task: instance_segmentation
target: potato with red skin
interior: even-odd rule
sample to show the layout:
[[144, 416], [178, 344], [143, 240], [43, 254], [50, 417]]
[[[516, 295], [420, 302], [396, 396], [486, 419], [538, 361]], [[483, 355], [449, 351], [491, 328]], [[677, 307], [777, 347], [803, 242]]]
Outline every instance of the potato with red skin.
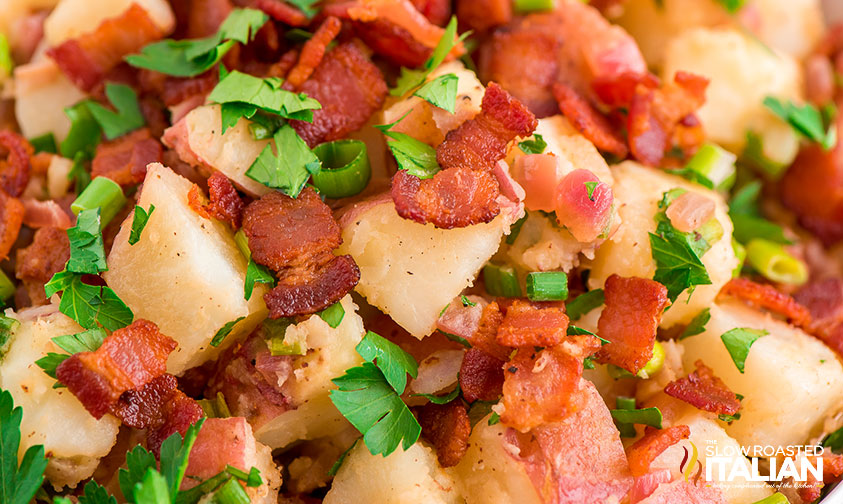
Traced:
[[566, 227], [579, 242], [590, 242], [605, 234], [611, 223], [612, 207], [614, 200], [611, 187], [602, 181], [590, 171], [583, 169], [578, 169], [565, 176], [556, 188], [555, 201], [555, 209], [558, 222]]

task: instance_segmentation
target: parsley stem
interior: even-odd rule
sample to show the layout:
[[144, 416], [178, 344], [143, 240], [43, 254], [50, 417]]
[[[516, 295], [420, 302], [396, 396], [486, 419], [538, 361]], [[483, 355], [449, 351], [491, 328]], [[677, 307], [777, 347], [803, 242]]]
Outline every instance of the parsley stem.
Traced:
[[746, 259], [752, 267], [767, 279], [777, 282], [798, 285], [805, 283], [809, 277], [806, 265], [800, 260], [788, 253], [781, 244], [758, 238], [750, 241], [746, 246]]
[[490, 295], [505, 297], [520, 297], [522, 293], [515, 269], [510, 266], [500, 266], [489, 262], [484, 268], [483, 273], [486, 290]]
[[550, 271], [546, 272], [532, 272], [527, 275], [526, 282], [527, 297], [532, 301], [558, 301], [567, 299], [568, 295], [567, 275], [563, 272], [559, 271]]
[[77, 196], [76, 200], [71, 205], [71, 209], [76, 216], [83, 210], [96, 209], [98, 206], [101, 210], [101, 229], [104, 229], [114, 216], [124, 207], [126, 200], [121, 187], [114, 181], [106, 177], [101, 176], [93, 179], [83, 192]]
[[313, 182], [321, 194], [330, 198], [341, 198], [356, 195], [365, 189], [371, 177], [371, 168], [365, 143], [359, 140], [348, 139], [324, 143], [315, 147], [312, 152], [322, 161], [322, 169], [312, 175]]

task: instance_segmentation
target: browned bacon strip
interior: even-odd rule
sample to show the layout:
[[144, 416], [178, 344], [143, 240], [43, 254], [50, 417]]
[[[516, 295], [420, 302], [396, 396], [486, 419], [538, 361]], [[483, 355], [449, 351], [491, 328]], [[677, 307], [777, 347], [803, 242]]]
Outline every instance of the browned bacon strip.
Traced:
[[350, 256], [334, 256], [332, 250], [341, 244], [341, 232], [328, 206], [324, 204], [312, 189], [306, 187], [295, 200], [278, 192], [272, 192], [246, 206], [243, 216], [243, 230], [248, 238], [252, 257], [257, 263], [267, 266], [278, 273], [279, 285], [264, 297], [273, 318], [310, 314], [329, 306], [343, 297], [359, 281], [359, 270]]
[[137, 319], [129, 326], [113, 332], [95, 352], [80, 352], [67, 359], [58, 366], [56, 373], [57, 379], [66, 386], [95, 418], [100, 418], [112, 408], [124, 392], [141, 387], [165, 372], [167, 356], [178, 346], [175, 341], [160, 333], [156, 325], [143, 319]]
[[627, 449], [627, 456], [631, 473], [634, 477], [642, 476], [648, 472], [650, 465], [655, 458], [671, 446], [690, 436], [690, 428], [686, 425], [678, 425], [659, 430], [648, 426], [644, 436]]
[[450, 0], [411, 0], [414, 7], [432, 23], [439, 26], [444, 26], [449, 20], [451, 16], [451, 4]]
[[497, 358], [477, 348], [471, 348], [464, 355], [459, 374], [459, 382], [463, 397], [470, 403], [476, 400], [489, 401], [495, 401], [501, 396], [504, 379], [504, 372], [503, 368], [505, 361]]
[[159, 420], [151, 425], [147, 432], [147, 447], [154, 453], [158, 454], [163, 441], [176, 432], [184, 435], [187, 429], [205, 415], [200, 405], [193, 399], [187, 396], [177, 388], [159, 410]]
[[215, 68], [197, 76], [188, 78], [181, 78], [169, 76], [154, 71], [143, 69], [138, 72], [140, 85], [144, 92], [159, 97], [163, 104], [169, 107], [175, 106], [193, 97], [206, 95], [214, 88], [218, 81], [219, 72]]
[[496, 336], [497, 342], [504, 346], [520, 348], [525, 347], [549, 347], [562, 343], [567, 337], [567, 331], [569, 320], [565, 312], [564, 305], [551, 304], [544, 306], [517, 298], [508, 308]]
[[735, 297], [757, 308], [763, 308], [784, 316], [791, 323], [800, 327], [808, 327], [811, 322], [811, 314], [808, 309], [803, 306], [790, 296], [779, 291], [770, 285], [760, 284], [745, 278], [736, 278], [729, 281], [721, 290], [719, 295]]
[[70, 256], [69, 241], [65, 230], [54, 227], [42, 227], [35, 232], [32, 244], [25, 248], [20, 248], [16, 251], [15, 276], [22, 282], [28, 293], [31, 303], [35, 306], [47, 303], [45, 296], [44, 285], [51, 279], [52, 275], [62, 270]]
[[308, 18], [299, 10], [281, 0], [253, 0], [254, 7], [263, 11], [274, 19], [288, 25], [296, 27], [303, 27], [308, 25]]
[[666, 394], [688, 403], [701, 410], [719, 414], [734, 415], [739, 410], [741, 405], [735, 393], [730, 390], [723, 381], [713, 374], [713, 371], [700, 360], [696, 360], [695, 365], [696, 369], [684, 377], [671, 382], [663, 389]]
[[229, 223], [235, 230], [240, 228], [244, 204], [230, 180], [220, 172], [214, 172], [208, 180], [210, 203], [206, 208], [207, 212], [212, 216], [221, 221]]
[[810, 314], [810, 324], [806, 327], [807, 331], [821, 340], [839, 355], [843, 356], [843, 279], [835, 277], [812, 281], [801, 288], [794, 296], [796, 301], [809, 310]]
[[601, 337], [610, 341], [597, 352], [598, 360], [603, 363], [610, 363], [621, 367], [634, 374], [644, 367], [652, 356], [656, 333], [663, 311], [669, 304], [666, 288], [661, 284], [652, 280], [636, 277], [626, 278], [613, 274], [607, 279], [604, 287], [606, 306], [600, 317], [598, 324], [598, 333]]
[[440, 465], [444, 467], [452, 467], [458, 464], [467, 451], [469, 434], [472, 432], [466, 406], [460, 401], [456, 400], [443, 405], [429, 403], [417, 409], [418, 420], [421, 426], [424, 437], [434, 445]]
[[575, 128], [601, 151], [608, 152], [622, 158], [626, 157], [628, 150], [620, 134], [612, 126], [607, 119], [586, 100], [569, 87], [557, 82], [553, 87], [553, 94], [557, 101], [560, 110], [570, 121]]
[[285, 85], [294, 90], [298, 89], [312, 74], [323, 58], [327, 47], [338, 34], [342, 26], [340, 21], [337, 17], [330, 16], [323, 21], [318, 30], [314, 33], [312, 38], [305, 43], [299, 55], [298, 62], [287, 75]]
[[118, 16], [104, 20], [95, 31], [82, 35], [77, 38], [68, 40], [57, 46], [48, 49], [47, 53], [75, 85], [86, 92], [92, 91], [116, 65], [120, 64], [125, 55], [136, 52], [149, 43], [160, 38], [163, 34], [145, 10], [134, 2], [128, 9]]
[[474, 31], [480, 33], [507, 23], [513, 18], [513, 2], [509, 0], [458, 0], [456, 6], [456, 12], [461, 24]]
[[323, 108], [314, 111], [312, 123], [300, 121], [290, 121], [294, 128], [310, 147], [323, 142], [339, 139], [363, 126], [382, 105], [387, 92], [387, 87], [382, 74], [354, 42], [348, 42], [339, 45], [324, 56], [310, 78], [299, 87], [300, 91], [319, 101]]
[[5, 259], [9, 254], [18, 236], [22, 224], [25, 211], [23, 204], [19, 199], [7, 195], [5, 191], [0, 188], [0, 259]]
[[27, 140], [20, 135], [9, 130], [0, 130], [0, 146], [8, 152], [7, 159], [0, 161], [0, 186], [9, 196], [18, 197], [23, 192], [29, 180], [31, 169], [31, 157], [34, 150]]
[[[818, 481], [812, 473], [808, 472], [806, 482], [800, 485], [797, 491], [800, 498], [806, 503], [811, 503], [816, 501], [822, 496], [821, 491], [824, 486], [837, 480], [843, 473], [843, 455], [834, 454], [827, 451], [822, 455], [823, 463], [823, 474], [822, 481]], [[811, 463], [816, 466], [817, 462], [815, 460]]]
[[122, 186], [129, 186], [141, 183], [146, 175], [146, 168], [149, 163], [162, 161], [163, 150], [161, 144], [152, 137], [148, 128], [143, 128], [111, 141], [104, 142], [97, 146], [96, 153], [92, 163], [92, 177], [103, 176], [111, 179]]

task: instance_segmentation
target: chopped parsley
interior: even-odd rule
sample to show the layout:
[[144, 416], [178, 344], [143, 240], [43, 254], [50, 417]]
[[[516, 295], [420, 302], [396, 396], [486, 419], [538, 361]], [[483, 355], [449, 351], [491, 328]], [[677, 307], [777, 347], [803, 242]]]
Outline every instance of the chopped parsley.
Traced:
[[396, 83], [396, 86], [390, 90], [390, 94], [394, 96], [402, 96], [413, 89], [423, 85], [427, 76], [441, 64], [456, 44], [469, 33], [464, 34], [460, 39], [456, 39], [457, 31], [457, 20], [454, 15], [445, 29], [443, 34], [439, 42], [432, 52], [428, 60], [423, 64], [421, 68], [413, 70], [401, 67], [401, 74]]
[[599, 184], [601, 182], [595, 181], [591, 181], [589, 182], [585, 182], [584, 184], [587, 190], [587, 195], [590, 201], [594, 201], [593, 194], [596, 188]]
[[566, 311], [570, 321], [576, 321], [586, 314], [597, 308], [605, 303], [605, 297], [603, 289], [594, 289], [578, 296], [566, 305]]
[[331, 328], [337, 328], [344, 318], [345, 312], [341, 302], [337, 302], [318, 313], [321, 319], [325, 321]]
[[225, 339], [231, 332], [236, 324], [245, 318], [245, 316], [241, 316], [234, 320], [228, 322], [221, 327], [215, 334], [213, 338], [210, 343], [211, 346], [216, 347], [222, 344]]
[[[477, 303], [476, 302], [472, 302], [467, 296], [463, 295], [460, 297], [463, 307], [473, 307], [477, 305]], [[447, 305], [446, 308], [447, 310]]]
[[357, 444], [361, 438], [357, 438], [340, 456], [335, 462], [329, 470], [327, 474], [332, 477], [336, 475], [338, 471], [344, 462], [346, 458], [351, 451]]
[[129, 245], [133, 245], [138, 242], [149, 218], [155, 210], [155, 206], [151, 204], [148, 212], [138, 205], [135, 206], [131, 230], [128, 240]]
[[710, 312], [710, 308], [705, 308], [700, 313], [695, 316], [683, 331], [679, 337], [679, 340], [705, 332], [705, 326], [711, 318]]
[[65, 266], [66, 271], [87, 274], [97, 274], [107, 270], [102, 234], [100, 230], [100, 209], [83, 210], [78, 213], [76, 226], [67, 230], [70, 246], [70, 257]]
[[54, 134], [51, 131], [40, 136], [29, 139], [29, 141], [33, 148], [35, 153], [46, 152], [55, 154], [58, 153], [58, 149]]
[[139, 105], [136, 92], [128, 85], [109, 82], [105, 84], [105, 93], [109, 101], [113, 105], [117, 112], [108, 109], [99, 103], [93, 102], [88, 103], [89, 110], [99, 125], [107, 140], [112, 140], [144, 126], [145, 120]]
[[89, 100], [85, 100], [64, 109], [64, 113], [69, 119], [71, 124], [69, 132], [58, 148], [63, 157], [75, 160], [78, 153], [84, 159], [93, 159], [95, 150], [101, 139], [101, 129], [97, 121], [92, 114], [88, 105], [93, 102]]
[[270, 270], [264, 266], [256, 263], [250, 258], [247, 268], [244, 287], [244, 297], [247, 301], [251, 298], [255, 284], [258, 283], [273, 285], [275, 284], [275, 279]]
[[745, 0], [716, 0], [719, 4], [725, 8], [731, 15], [735, 13], [742, 8], [745, 3]]
[[44, 480], [44, 474], [47, 464], [44, 447], [40, 445], [30, 446], [25, 452], [19, 465], [18, 456], [21, 437], [20, 427], [23, 414], [22, 407], [15, 407], [12, 395], [7, 391], [0, 389], [0, 476], [0, 502], [8, 504], [27, 504], [31, 501]]
[[638, 424], [650, 426], [658, 429], [662, 429], [662, 425], [663, 417], [660, 411], [657, 407], [651, 407], [639, 409], [614, 409], [609, 411], [616, 422], [630, 424]]
[[[619, 431], [621, 438], [633, 438], [637, 435], [633, 424], [631, 423], [622, 422], [615, 420], [615, 424]], [[634, 411], [636, 408], [636, 402], [635, 398], [631, 397], [618, 396], [616, 399], [616, 408], [619, 410], [627, 410]]]
[[432, 403], [439, 405], [447, 404], [454, 400], [458, 397], [460, 393], [460, 388], [458, 384], [457, 387], [449, 393], [439, 396], [432, 394], [412, 394], [412, 396], [417, 397], [423, 397], [427, 399]]
[[276, 189], [291, 197], [296, 198], [304, 187], [313, 172], [318, 172], [321, 168], [321, 162], [289, 124], [283, 124], [273, 136], [273, 142], [268, 143], [245, 173], [248, 177], [271, 188]]
[[318, 13], [319, 9], [313, 6], [319, 2], [319, 0], [286, 0], [286, 2], [291, 4], [298, 8], [306, 16], [310, 19], [314, 17]]
[[752, 345], [760, 338], [769, 334], [769, 331], [747, 328], [735, 328], [726, 332], [721, 335], [721, 339], [738, 370], [743, 374], [745, 369], [745, 363]]
[[458, 78], [455, 74], [451, 73], [437, 77], [416, 90], [413, 95], [421, 98], [433, 105], [449, 112], [452, 114], [455, 112], [457, 93]]
[[0, 361], [7, 352], [12, 340], [12, 337], [20, 324], [15, 318], [8, 317], [1, 313], [0, 314]]
[[67, 179], [73, 181], [76, 194], [81, 194], [84, 190], [91, 182], [91, 174], [86, 170], [85, 161], [85, 154], [82, 152], [77, 152], [73, 159], [73, 162], [70, 170], [67, 175]]
[[198, 75], [208, 70], [220, 61], [225, 54], [238, 42], [247, 44], [270, 18], [260, 10], [239, 8], [231, 11], [215, 34], [205, 38], [177, 40], [168, 39], [145, 46], [139, 54], [129, 55], [125, 59], [132, 66], [156, 71], [169, 75], [180, 77], [190, 77]]
[[510, 245], [514, 244], [518, 237], [520, 233], [522, 227], [526, 221], [528, 217], [527, 213], [525, 211], [525, 215], [517, 220], [516, 222], [511, 225], [509, 235], [505, 238], [506, 244]]
[[422, 179], [432, 178], [440, 169], [436, 156], [436, 150], [429, 145], [416, 139], [405, 133], [389, 131], [392, 127], [404, 118], [407, 114], [391, 124], [374, 126], [390, 139], [387, 143], [398, 165], [399, 169], [408, 171], [408, 173]]
[[[81, 352], [92, 352], [97, 350], [103, 343], [107, 335], [105, 331], [101, 328], [96, 328], [71, 335], [66, 335], [52, 338], [53, 343], [64, 351], [68, 352], [67, 354], [48, 352], [45, 357], [38, 359], [35, 363], [51, 378], [56, 379], [56, 368], [63, 362], [74, 354]], [[63, 386], [57, 382], [52, 388], [58, 388]]]
[[543, 138], [541, 134], [535, 133], [533, 135], [534, 140], [525, 140], [518, 143], [519, 148], [526, 154], [539, 154], [543, 153], [547, 146], [546, 142]]
[[822, 446], [829, 448], [833, 453], [839, 453], [843, 448], [843, 426], [828, 435], [824, 438], [822, 442]]
[[763, 104], [777, 116], [786, 122], [801, 136], [820, 145], [826, 150], [830, 150], [837, 143], [837, 131], [836, 126], [833, 122], [833, 113], [823, 113], [811, 104], [797, 105], [789, 100], [785, 103], [774, 97], [768, 96], [764, 99]]
[[417, 374], [417, 364], [413, 357], [407, 353], [394, 343], [369, 330], [356, 348], [357, 352], [368, 362], [374, 363], [382, 372], [390, 386], [400, 394], [404, 392], [407, 381], [407, 374], [415, 378]]

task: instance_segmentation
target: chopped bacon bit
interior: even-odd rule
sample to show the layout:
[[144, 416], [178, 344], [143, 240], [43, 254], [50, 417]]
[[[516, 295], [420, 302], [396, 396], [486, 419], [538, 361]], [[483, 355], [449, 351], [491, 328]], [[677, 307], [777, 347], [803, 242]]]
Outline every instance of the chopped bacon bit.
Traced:
[[121, 395], [111, 411], [116, 416], [126, 425], [133, 428], [144, 429], [155, 423], [160, 417], [159, 412], [172, 397], [178, 386], [177, 379], [173, 375], [165, 373], [153, 379], [138, 389], [128, 390]]
[[458, 464], [467, 451], [469, 434], [472, 432], [466, 406], [460, 401], [452, 401], [443, 405], [429, 403], [417, 409], [417, 417], [422, 429], [422, 433], [427, 440], [431, 442], [436, 450], [439, 463], [443, 468], [452, 467]]
[[802, 287], [794, 296], [796, 301], [809, 310], [810, 314], [810, 322], [804, 329], [821, 340], [839, 355], [843, 356], [843, 279], [833, 277], [822, 280], [813, 281]]
[[5, 259], [8, 255], [16, 241], [22, 225], [25, 211], [23, 204], [19, 199], [9, 196], [4, 190], [0, 189], [0, 260]]
[[91, 91], [104, 80], [109, 71], [122, 62], [124, 56], [138, 51], [147, 44], [160, 38], [163, 34], [145, 10], [134, 2], [121, 15], [104, 20], [94, 31], [66, 41], [47, 50], [47, 55], [51, 57], [62, 71], [79, 88], [87, 92]]
[[243, 214], [243, 230], [248, 238], [253, 259], [259, 264], [266, 265], [278, 273], [279, 285], [264, 296], [270, 311], [270, 316], [274, 318], [309, 314], [325, 308], [342, 298], [359, 280], [359, 269], [350, 256], [335, 256], [331, 251], [341, 244], [341, 231], [329, 208], [311, 188], [305, 188], [295, 200], [278, 192], [271, 192], [247, 206]]
[[481, 106], [481, 113], [461, 125], [447, 134], [445, 140], [437, 149], [437, 160], [443, 169], [463, 167], [490, 172], [494, 170], [497, 162], [505, 156], [507, 144], [517, 137], [526, 137], [532, 134], [538, 124], [536, 118], [522, 103], [515, 99], [495, 82], [489, 82]]
[[230, 180], [220, 172], [214, 172], [208, 180], [209, 193], [210, 197], [210, 204], [206, 207], [206, 211], [212, 216], [221, 221], [229, 223], [235, 230], [240, 228], [244, 204]]
[[124, 392], [142, 387], [166, 371], [166, 361], [169, 354], [176, 348], [177, 344], [173, 339], [160, 333], [156, 325], [146, 320], [136, 319], [131, 325], [117, 330], [107, 337], [100, 348], [93, 352], [81, 352], [73, 355], [58, 366], [56, 373], [57, 379], [67, 387], [97, 420], [110, 410]]
[[741, 404], [735, 393], [731, 391], [721, 379], [714, 375], [713, 371], [700, 360], [696, 360], [695, 365], [696, 369], [684, 377], [671, 382], [663, 389], [666, 394], [688, 403], [701, 410], [726, 415], [734, 415], [740, 409]]
[[71, 216], [54, 200], [50, 200], [40, 201], [33, 198], [26, 198], [22, 200], [24, 208], [23, 224], [31, 228], [36, 229], [44, 227], [56, 227], [65, 230], [72, 227]]
[[512, 177], [523, 187], [524, 193], [523, 201], [527, 210], [551, 212], [555, 210], [555, 201], [556, 189], [560, 181], [559, 171], [559, 158], [552, 154], [529, 154], [517, 157], [512, 169]]
[[206, 208], [207, 204], [207, 199], [197, 184], [193, 184], [187, 195], [188, 205], [192, 210], [204, 218], [210, 219], [211, 217]]
[[0, 162], [0, 187], [9, 195], [15, 197], [20, 196], [29, 181], [31, 168], [31, 160], [34, 150], [27, 140], [20, 135], [9, 130], [0, 130], [0, 146], [8, 151], [8, 157]]
[[421, 223], [432, 223], [438, 228], [449, 229], [489, 222], [499, 214], [500, 208], [496, 200], [499, 195], [499, 188], [495, 177], [484, 171], [459, 168], [439, 171], [433, 178], [422, 180], [404, 170], [400, 170], [394, 177], [391, 192], [396, 210], [401, 217]]
[[504, 346], [520, 348], [525, 347], [548, 347], [557, 345], [567, 338], [567, 331], [569, 320], [565, 312], [564, 306], [538, 306], [525, 300], [517, 299], [509, 307], [498, 330], [496, 338], [498, 343]]
[[636, 277], [626, 278], [613, 274], [606, 280], [604, 288], [606, 306], [598, 322], [598, 333], [601, 337], [610, 341], [597, 352], [598, 360], [603, 363], [610, 363], [621, 367], [634, 374], [644, 367], [652, 356], [656, 333], [663, 311], [670, 303], [667, 296], [667, 289], [661, 284], [652, 280]]
[[467, 338], [472, 347], [477, 348], [500, 360], [505, 361], [509, 359], [512, 349], [499, 344], [496, 339], [498, 330], [504, 318], [504, 314], [500, 308], [499, 302], [491, 302], [483, 308], [477, 329], [474, 334]]
[[626, 157], [628, 151], [621, 135], [609, 122], [606, 118], [585, 99], [569, 87], [561, 83], [555, 83], [553, 87], [553, 94], [563, 115], [569, 119], [572, 125], [601, 151], [608, 152], [622, 158]]
[[430, 57], [431, 48], [416, 40], [408, 30], [385, 19], [378, 18], [369, 22], [354, 22], [355, 34], [370, 48], [394, 64], [411, 68], [419, 67]]
[[690, 436], [690, 428], [686, 425], [677, 425], [659, 430], [648, 426], [643, 437], [637, 441], [627, 449], [627, 456], [632, 475], [636, 477], [646, 474], [649, 470], [650, 464], [663, 452], [671, 446]]
[[304, 45], [299, 55], [298, 62], [286, 76], [285, 86], [289, 86], [294, 90], [298, 89], [311, 75], [322, 60], [325, 54], [327, 47], [335, 37], [339, 34], [342, 24], [338, 18], [331, 16], [324, 20], [318, 29], [308, 41]]
[[141, 183], [146, 176], [146, 168], [148, 164], [162, 161], [163, 149], [159, 141], [152, 137], [149, 128], [144, 128], [110, 141], [104, 142], [97, 146], [95, 156], [92, 163], [91, 177], [105, 176], [123, 186], [129, 186]]
[[736, 278], [729, 281], [721, 290], [719, 295], [735, 297], [757, 308], [763, 308], [784, 316], [793, 325], [801, 327], [809, 327], [811, 322], [811, 314], [808, 309], [800, 304], [790, 296], [779, 291], [770, 285], [757, 283], [745, 278]]
[[382, 74], [353, 41], [341, 44], [326, 54], [311, 76], [298, 90], [319, 101], [323, 108], [313, 111], [313, 122], [290, 121], [294, 128], [311, 148], [323, 142], [339, 139], [363, 126], [375, 111], [379, 109], [383, 103], [387, 92], [387, 87]]
[[[566, 227], [577, 241], [584, 243], [589, 243], [607, 234], [611, 223], [614, 199], [612, 188], [587, 169], [576, 169], [565, 176], [555, 188], [554, 208], [558, 223]], [[596, 183], [590, 195], [588, 183]]]
[[263, 11], [274, 19], [290, 26], [297, 27], [302, 27], [307, 26], [309, 22], [307, 17], [301, 11], [281, 0], [254, 0], [254, 7]]
[[168, 76], [158, 72], [143, 69], [139, 73], [140, 84], [145, 92], [159, 96], [164, 105], [171, 107], [175, 106], [197, 96], [205, 96], [214, 88], [218, 81], [219, 73], [215, 68], [195, 77], [183, 78]]
[[451, 16], [451, 4], [450, 0], [411, 0], [413, 6], [433, 24], [439, 26], [444, 26], [449, 20]]
[[804, 502], [809, 503], [815, 502], [820, 498], [822, 489], [825, 485], [834, 481], [843, 473], [843, 455], [824, 452], [821, 456], [823, 460], [823, 476], [822, 481], [817, 481], [814, 475], [809, 471], [807, 474], [807, 479], [804, 484], [800, 484], [797, 492], [799, 496]]
[[509, 23], [513, 16], [512, 0], [457, 0], [456, 11], [457, 16], [461, 24], [478, 33], [481, 33], [493, 28]]
[[459, 382], [463, 397], [470, 403], [476, 400], [489, 401], [495, 401], [501, 396], [504, 379], [504, 373], [503, 368], [505, 361], [495, 357], [478, 348], [470, 348], [464, 355], [459, 374]]
[[15, 270], [15, 275], [25, 286], [32, 304], [36, 306], [47, 303], [45, 295], [44, 286], [56, 272], [62, 271], [70, 255], [69, 240], [65, 231], [55, 227], [42, 227], [35, 232], [32, 244], [25, 248], [20, 248], [16, 251]]
[[158, 410], [159, 418], [147, 431], [147, 448], [158, 456], [162, 442], [176, 432], [184, 435], [189, 427], [205, 416], [204, 412], [198, 402], [187, 396], [181, 391], [176, 389], [167, 401], [163, 402], [162, 408]]
[[[183, 4], [188, 4], [186, 11], [186, 31], [180, 38], [202, 38], [214, 35], [233, 9], [233, 6], [230, 0], [189, 0]], [[183, 2], [174, 2], [172, 5], [178, 4]]]
[[599, 101], [612, 109], [629, 107], [635, 96], [638, 85], [642, 85], [646, 88], [653, 89], [657, 89], [661, 83], [659, 79], [654, 75], [648, 72], [643, 73], [631, 72], [626, 72], [618, 75], [602, 77], [598, 77], [592, 81], [591, 87]]

